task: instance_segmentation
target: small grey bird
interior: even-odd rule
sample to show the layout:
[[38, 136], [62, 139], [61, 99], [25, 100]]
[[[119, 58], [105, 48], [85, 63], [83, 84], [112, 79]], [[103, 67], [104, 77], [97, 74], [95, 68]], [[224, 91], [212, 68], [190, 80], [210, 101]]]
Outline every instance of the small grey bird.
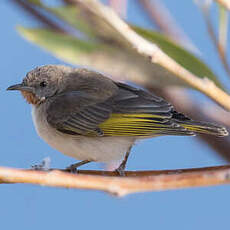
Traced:
[[72, 165], [68, 169], [73, 171], [77, 167], [92, 161], [101, 162], [108, 162], [121, 159], [124, 159], [117, 170], [121, 175], [124, 171], [125, 167], [132, 146], [136, 140], [158, 136], [167, 135], [195, 135], [195, 133], [201, 133], [214, 135], [222, 137], [228, 135], [227, 130], [221, 126], [204, 122], [198, 122], [193, 120], [174, 110], [173, 106], [161, 98], [149, 92], [135, 88], [123, 83], [113, 81], [99, 73], [83, 69], [77, 69], [65, 66], [51, 65], [48, 65], [36, 68], [28, 73], [21, 84], [10, 86], [7, 90], [20, 90], [28, 103], [32, 104], [32, 117], [38, 134], [52, 147], [67, 155], [82, 161]]

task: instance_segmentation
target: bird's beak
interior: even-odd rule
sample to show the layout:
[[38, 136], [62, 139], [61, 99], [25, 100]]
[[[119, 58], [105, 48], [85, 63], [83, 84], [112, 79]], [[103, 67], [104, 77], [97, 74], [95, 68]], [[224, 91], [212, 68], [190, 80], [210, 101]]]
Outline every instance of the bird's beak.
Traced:
[[22, 84], [15, 84], [17, 85], [13, 85], [7, 88], [7, 90], [16, 90], [30, 92], [32, 93], [33, 92], [33, 88], [28, 86], [26, 86]]

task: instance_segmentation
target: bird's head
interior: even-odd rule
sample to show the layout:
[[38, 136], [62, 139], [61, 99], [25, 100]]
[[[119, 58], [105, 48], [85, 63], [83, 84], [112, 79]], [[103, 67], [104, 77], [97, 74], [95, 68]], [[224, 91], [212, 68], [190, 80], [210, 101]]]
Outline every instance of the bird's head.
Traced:
[[71, 67], [52, 65], [48, 65], [40, 67], [39, 67], [27, 73], [26, 77], [23, 79], [22, 83], [14, 85], [13, 85], [7, 88], [7, 90], [19, 90], [27, 101], [29, 103], [34, 105], [38, 105], [45, 101], [46, 99], [51, 97], [55, 95], [58, 91], [60, 83], [65, 75], [67, 73], [71, 71]]

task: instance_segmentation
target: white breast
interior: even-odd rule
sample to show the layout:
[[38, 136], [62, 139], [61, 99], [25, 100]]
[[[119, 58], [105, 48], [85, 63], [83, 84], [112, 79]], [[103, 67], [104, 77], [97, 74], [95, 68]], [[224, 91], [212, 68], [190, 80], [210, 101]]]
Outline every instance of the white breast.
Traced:
[[33, 121], [35, 125], [36, 130], [39, 136], [43, 139], [51, 146], [66, 155], [70, 156], [79, 160], [86, 160], [102, 162], [107, 162], [121, 159], [127, 151], [130, 146], [134, 143], [135, 139], [131, 137], [93, 137], [77, 136], [64, 134], [51, 127], [47, 122], [44, 111], [42, 106], [36, 107], [33, 106], [32, 113]]

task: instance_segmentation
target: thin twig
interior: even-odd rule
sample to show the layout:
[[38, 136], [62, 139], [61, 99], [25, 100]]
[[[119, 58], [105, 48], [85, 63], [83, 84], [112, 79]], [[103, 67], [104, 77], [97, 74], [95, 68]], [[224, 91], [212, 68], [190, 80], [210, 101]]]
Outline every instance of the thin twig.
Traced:
[[83, 1], [79, 0], [71, 0], [76, 4], [80, 3], [82, 7], [89, 12], [99, 18], [105, 22], [119, 34], [121, 38], [122, 38], [140, 54], [150, 59], [153, 64], [158, 64], [166, 69], [170, 72], [174, 74], [177, 78], [188, 84], [189, 86], [202, 92], [211, 98], [226, 109], [230, 111], [230, 96], [222, 90], [216, 86], [214, 82], [207, 78], [200, 78], [196, 76], [184, 68], [176, 62], [166, 54], [158, 47], [154, 44], [145, 39], [132, 30], [124, 21], [120, 19], [118, 15], [110, 8], [102, 4], [98, 1], [94, 0], [87, 0]]
[[10, 168], [0, 167], [0, 183], [26, 183], [56, 187], [100, 190], [119, 196], [123, 196], [129, 194], [138, 192], [157, 191], [173, 189], [190, 188], [190, 187], [205, 186], [228, 184], [230, 183], [230, 166], [219, 166], [217, 167], [213, 167], [196, 169], [176, 170], [157, 171], [135, 172], [125, 172], [129, 176], [121, 177], [111, 175], [111, 172], [105, 172], [101, 175], [100, 171], [86, 171], [88, 172], [81, 171], [77, 174], [66, 173], [58, 170], [44, 172], [44, 171], [16, 169]]

